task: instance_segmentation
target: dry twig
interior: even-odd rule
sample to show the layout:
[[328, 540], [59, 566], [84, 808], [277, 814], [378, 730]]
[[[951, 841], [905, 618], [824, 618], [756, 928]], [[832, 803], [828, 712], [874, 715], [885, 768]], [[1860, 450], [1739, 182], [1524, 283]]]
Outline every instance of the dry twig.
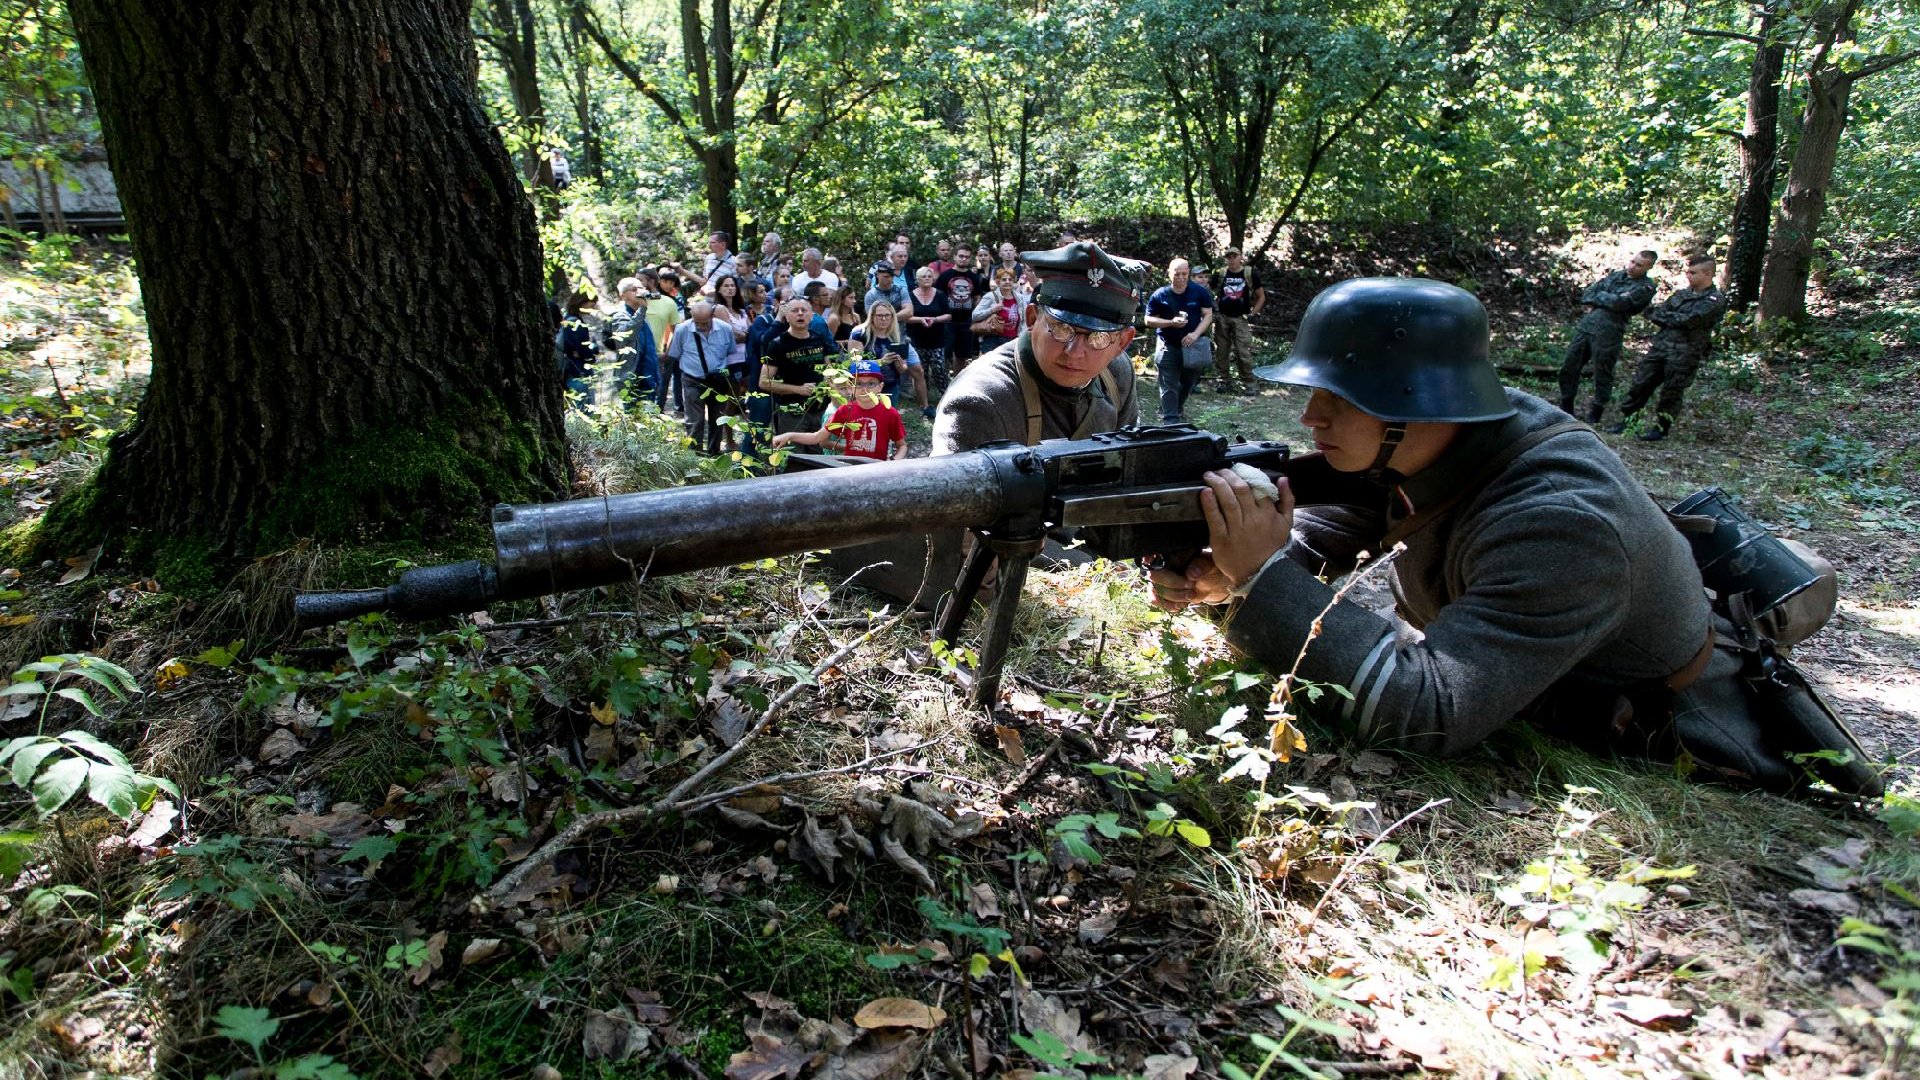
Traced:
[[757, 720], [732, 747], [720, 753], [654, 803], [599, 811], [579, 816], [475, 900], [482, 905], [503, 903], [537, 868], [548, 864], [560, 853], [591, 832], [618, 825], [635, 824], [670, 814], [687, 812], [696, 792], [725, 768], [773, 724], [785, 707], [807, 687], [817, 684], [820, 677], [874, 637], [900, 622], [907, 608], [837, 649], [813, 667], [807, 679], [795, 682], [770, 702]]
[[1363, 849], [1342, 866], [1300, 928], [1303, 934], [1314, 925], [1322, 909], [1334, 895], [1353, 867], [1361, 863], [1390, 835], [1401, 826], [1427, 811], [1451, 802], [1450, 798], [1431, 800], [1392, 823], [1377, 836]]

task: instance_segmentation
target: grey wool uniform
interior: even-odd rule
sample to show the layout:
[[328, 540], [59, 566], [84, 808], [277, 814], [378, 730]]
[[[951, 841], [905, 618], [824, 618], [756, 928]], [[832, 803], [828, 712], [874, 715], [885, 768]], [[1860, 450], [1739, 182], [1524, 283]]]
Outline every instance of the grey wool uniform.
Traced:
[[1311, 628], [1335, 594], [1316, 574], [1342, 575], [1399, 520], [1454, 493], [1505, 446], [1526, 433], [1568, 420], [1541, 398], [1507, 389], [1516, 417], [1468, 425], [1437, 462], [1385, 490], [1380, 513], [1305, 507], [1296, 512], [1292, 542], [1252, 579], [1227, 617], [1226, 636], [1237, 649], [1275, 670], [1289, 670], [1304, 646], [1300, 678], [1350, 688], [1340, 716], [1364, 740], [1428, 754], [1453, 754], [1468, 749], [1557, 689], [1591, 697], [1596, 689], [1666, 680], [1700, 658], [1709, 631], [1710, 607], [1687, 544], [1614, 453], [1588, 429], [1570, 430], [1525, 449], [1479, 490], [1409, 536], [1391, 572], [1399, 613], [1420, 633], [1413, 637], [1356, 601], [1343, 600], [1325, 613], [1322, 634], [1309, 643]]
[[1685, 392], [1710, 353], [1712, 331], [1727, 310], [1726, 298], [1715, 285], [1702, 290], [1685, 289], [1675, 291], [1667, 300], [1647, 312], [1647, 318], [1660, 327], [1636, 370], [1631, 388], [1622, 404], [1623, 415], [1632, 415], [1645, 405], [1659, 389], [1656, 413], [1663, 427], [1679, 414]]
[[[1016, 339], [975, 359], [951, 382], [940, 404], [932, 435], [932, 454], [939, 455], [973, 449], [992, 441], [1011, 440], [1031, 445], [1040, 439], [1074, 438], [1133, 424], [1138, 416], [1131, 357], [1124, 353], [1114, 358], [1100, 377], [1077, 391], [1061, 387], [1042, 375], [1031, 353], [1030, 331], [1023, 331]], [[1032, 416], [1037, 406], [1038, 432], [1034, 438]]]
[[1583, 291], [1579, 302], [1589, 308], [1578, 324], [1560, 373], [1560, 405], [1571, 412], [1586, 368], [1591, 366], [1594, 373], [1594, 400], [1589, 414], [1596, 419], [1610, 403], [1616, 368], [1628, 319], [1650, 307], [1655, 293], [1655, 283], [1644, 274], [1637, 278], [1624, 269], [1612, 272]]

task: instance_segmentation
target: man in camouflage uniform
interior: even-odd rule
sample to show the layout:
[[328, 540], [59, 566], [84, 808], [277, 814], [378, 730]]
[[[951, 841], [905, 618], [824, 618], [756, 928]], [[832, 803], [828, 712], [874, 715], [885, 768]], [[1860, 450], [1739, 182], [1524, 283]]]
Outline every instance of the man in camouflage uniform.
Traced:
[[1625, 420], [1636, 413], [1660, 389], [1654, 423], [1640, 434], [1642, 441], [1664, 440], [1681, 408], [1683, 396], [1710, 352], [1712, 331], [1725, 313], [1727, 301], [1713, 281], [1716, 265], [1712, 257], [1696, 256], [1687, 262], [1687, 288], [1673, 292], [1664, 303], [1648, 311], [1647, 318], [1660, 327], [1635, 373], [1635, 378], [1622, 407], [1623, 421], [1607, 429], [1615, 434], [1625, 430]]
[[1585, 290], [1579, 301], [1589, 309], [1578, 324], [1561, 369], [1559, 408], [1572, 414], [1585, 367], [1590, 363], [1594, 371], [1594, 399], [1585, 418], [1590, 423], [1598, 423], [1610, 401], [1615, 370], [1621, 351], [1623, 334], [1629, 317], [1646, 309], [1654, 299], [1655, 285], [1646, 275], [1657, 260], [1656, 252], [1649, 250], [1638, 253], [1625, 268], [1611, 273]]

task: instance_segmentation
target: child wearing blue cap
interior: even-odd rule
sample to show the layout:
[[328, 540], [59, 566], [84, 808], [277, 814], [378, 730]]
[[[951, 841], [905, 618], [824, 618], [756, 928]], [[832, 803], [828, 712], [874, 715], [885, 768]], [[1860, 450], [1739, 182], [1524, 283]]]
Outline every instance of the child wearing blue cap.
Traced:
[[774, 436], [772, 446], [777, 449], [792, 444], [819, 447], [832, 445], [847, 456], [878, 460], [901, 459], [907, 455], [906, 435], [902, 415], [883, 399], [884, 377], [882, 365], [872, 360], [859, 358], [849, 365], [848, 372], [853, 378], [854, 399], [839, 406], [820, 429], [810, 432], [786, 432]]

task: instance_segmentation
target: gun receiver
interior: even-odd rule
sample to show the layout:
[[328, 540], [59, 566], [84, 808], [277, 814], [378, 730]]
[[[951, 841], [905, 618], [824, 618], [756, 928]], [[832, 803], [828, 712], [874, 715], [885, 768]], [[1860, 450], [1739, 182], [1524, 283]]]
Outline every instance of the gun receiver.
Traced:
[[[1202, 473], [1244, 462], [1275, 476], [1289, 475], [1302, 502], [1365, 502], [1365, 495], [1337, 485], [1316, 454], [1294, 459], [1280, 442], [1247, 443], [1180, 425], [1127, 428], [1079, 440], [1051, 440], [1032, 446], [1001, 442], [963, 453], [552, 503], [494, 507], [495, 561], [412, 569], [386, 588], [297, 594], [294, 605], [297, 624], [308, 628], [379, 610], [415, 620], [478, 610], [494, 603], [939, 530], [972, 529], [981, 540], [942, 628], [960, 618], [994, 554], [1020, 577], [1050, 529], [1073, 528], [1089, 553], [1117, 560], [1202, 549], [1207, 537], [1199, 501]], [[991, 613], [976, 694], [989, 679], [987, 659], [1011, 618], [1011, 598], [1005, 614]], [[1002, 577], [1001, 595], [1018, 594], [1020, 581]]]

